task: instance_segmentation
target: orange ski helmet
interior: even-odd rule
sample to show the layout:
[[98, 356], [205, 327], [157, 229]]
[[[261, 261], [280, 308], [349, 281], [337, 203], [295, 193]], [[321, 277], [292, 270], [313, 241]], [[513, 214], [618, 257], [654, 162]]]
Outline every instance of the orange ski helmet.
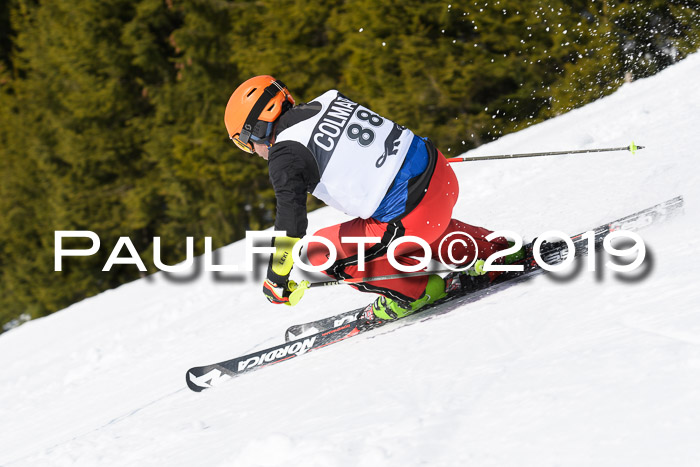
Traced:
[[294, 100], [284, 84], [270, 75], [263, 75], [248, 79], [235, 90], [229, 100], [225, 112], [225, 124], [231, 139], [240, 149], [251, 154], [255, 152], [251, 141], [260, 142], [267, 142], [271, 134], [273, 125], [282, 113], [285, 102], [290, 102], [286, 105], [294, 105]]

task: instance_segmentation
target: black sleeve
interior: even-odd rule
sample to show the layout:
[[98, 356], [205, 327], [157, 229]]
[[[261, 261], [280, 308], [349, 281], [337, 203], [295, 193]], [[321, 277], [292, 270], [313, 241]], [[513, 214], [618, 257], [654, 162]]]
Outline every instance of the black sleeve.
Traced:
[[276, 207], [275, 230], [285, 230], [289, 237], [301, 238], [305, 235], [308, 224], [306, 203], [307, 197], [307, 192], [313, 191], [319, 179], [316, 163], [306, 147], [297, 142], [287, 141], [274, 145], [271, 149], [268, 162], [269, 176], [276, 194]]

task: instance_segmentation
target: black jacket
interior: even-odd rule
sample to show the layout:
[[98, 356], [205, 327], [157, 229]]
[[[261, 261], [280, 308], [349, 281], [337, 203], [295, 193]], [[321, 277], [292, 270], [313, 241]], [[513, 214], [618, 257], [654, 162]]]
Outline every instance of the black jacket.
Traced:
[[[306, 202], [308, 193], [313, 192], [320, 179], [317, 163], [309, 151], [303, 144], [293, 141], [284, 141], [272, 145], [269, 153], [268, 164], [270, 180], [274, 188], [277, 202], [276, 208], [275, 229], [286, 231], [289, 237], [301, 238], [305, 235], [308, 224]], [[321, 105], [317, 103], [309, 103], [296, 106], [284, 113], [280, 118], [275, 129], [275, 134], [279, 134], [285, 129], [295, 124], [312, 117], [321, 110]]]

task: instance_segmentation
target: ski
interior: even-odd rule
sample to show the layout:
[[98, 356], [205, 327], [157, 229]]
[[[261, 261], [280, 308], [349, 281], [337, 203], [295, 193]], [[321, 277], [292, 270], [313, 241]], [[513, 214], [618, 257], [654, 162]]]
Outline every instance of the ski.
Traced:
[[302, 324], [293, 325], [288, 328], [285, 333], [285, 341], [288, 342], [299, 338], [303, 336], [312, 334], [353, 322], [356, 320], [358, 315], [365, 307], [362, 307], [325, 318]]
[[238, 375], [265, 367], [272, 364], [282, 362], [309, 352], [343, 340], [361, 332], [353, 322], [343, 326], [337, 327], [262, 350], [216, 364], [192, 368], [187, 373], [187, 383], [189, 388], [196, 392], [218, 385]]
[[[639, 230], [653, 223], [662, 221], [680, 212], [683, 205], [683, 199], [681, 195], [667, 201], [640, 211], [609, 223], [600, 226], [594, 230], [596, 248], [600, 247], [604, 238], [608, 233], [618, 230], [629, 230], [634, 231]], [[345, 312], [310, 322], [290, 326], [285, 333], [285, 340], [290, 341], [308, 335], [355, 321], [362, 308]], [[543, 252], [543, 258], [550, 264], [557, 264], [565, 258], [566, 247], [562, 250], [555, 250], [548, 253]], [[582, 233], [571, 238], [575, 246], [577, 255], [587, 255], [588, 245], [582, 238]], [[537, 267], [531, 257], [530, 268]], [[526, 248], [532, 246], [531, 242]]]
[[[345, 312], [326, 318], [288, 328], [285, 334], [286, 342], [278, 345], [214, 364], [189, 369], [186, 374], [186, 381], [189, 388], [196, 392], [219, 385], [233, 377], [285, 361], [386, 325], [409, 324], [442, 314], [529, 279], [545, 270], [538, 267], [531, 253], [531, 244], [526, 257], [521, 263], [525, 265], [524, 272], [508, 272], [501, 274], [495, 281], [480, 289], [468, 292], [458, 292], [421, 309], [415, 313], [399, 320], [373, 322], [370, 327], [356, 319], [362, 308]], [[672, 199], [593, 229], [595, 234], [594, 243], [596, 250], [601, 246], [606, 235], [617, 230], [637, 230], [666, 219], [678, 213], [683, 205], [683, 198], [679, 196]], [[569, 255], [565, 241], [547, 245], [541, 252], [542, 259], [550, 265], [558, 264]], [[588, 242], [583, 233], [571, 237], [577, 256], [584, 256], [588, 251]]]

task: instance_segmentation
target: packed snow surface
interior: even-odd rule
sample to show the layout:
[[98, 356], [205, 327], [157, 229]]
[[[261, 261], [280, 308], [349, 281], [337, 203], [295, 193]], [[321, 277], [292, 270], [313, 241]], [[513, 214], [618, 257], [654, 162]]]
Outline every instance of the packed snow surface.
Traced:
[[[627, 145], [633, 140], [646, 148], [635, 155], [625, 152], [454, 164], [462, 189], [454, 217], [476, 225], [518, 231], [527, 239], [553, 229], [574, 234], [681, 194], [686, 200], [685, 215], [640, 231], [649, 251], [641, 272], [619, 276], [602, 266], [595, 274], [584, 269], [564, 279], [545, 275], [435, 318], [396, 329], [382, 329], [230, 381], [212, 390], [193, 394], [184, 383], [187, 368], [219, 361], [282, 342], [285, 327], [366, 304], [374, 298], [345, 287], [312, 290], [296, 308], [271, 306], [262, 295], [260, 275], [196, 272], [178, 280], [160, 273], [104, 293], [0, 335], [0, 465], [326, 466], [592, 466], [700, 466], [700, 237], [700, 167], [697, 150], [700, 145], [700, 54], [696, 54], [655, 76], [625, 85], [611, 96], [471, 151], [470, 156]], [[347, 219], [327, 207], [311, 214], [309, 231]], [[244, 243], [238, 242], [220, 250], [219, 263], [244, 265]]]

